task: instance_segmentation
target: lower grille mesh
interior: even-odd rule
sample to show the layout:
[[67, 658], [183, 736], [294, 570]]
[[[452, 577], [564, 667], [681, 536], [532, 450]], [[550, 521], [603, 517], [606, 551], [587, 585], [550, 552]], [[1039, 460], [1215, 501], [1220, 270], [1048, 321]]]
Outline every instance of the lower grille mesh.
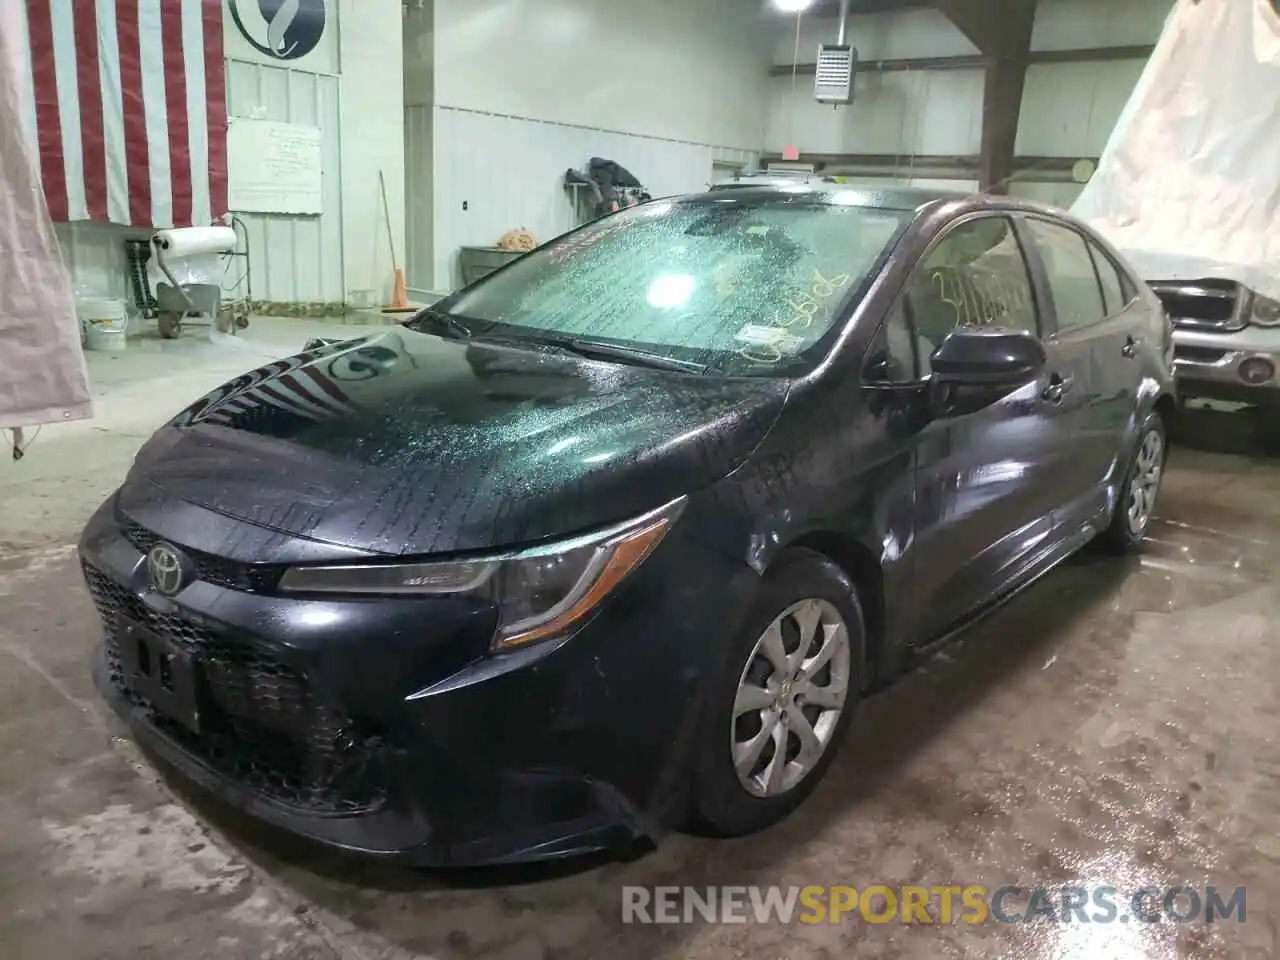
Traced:
[[[252, 645], [231, 641], [186, 618], [159, 613], [90, 565], [83, 564], [84, 577], [105, 626], [105, 646], [111, 682], [148, 714], [148, 722], [220, 773], [273, 800], [318, 813], [351, 813], [373, 809], [384, 797], [371, 774], [381, 746], [375, 738], [362, 737], [350, 719], [320, 701], [304, 675]], [[118, 625], [124, 617], [188, 652], [197, 663], [197, 693], [201, 706], [201, 732], [197, 734], [156, 711], [147, 700], [129, 689], [120, 657]]]

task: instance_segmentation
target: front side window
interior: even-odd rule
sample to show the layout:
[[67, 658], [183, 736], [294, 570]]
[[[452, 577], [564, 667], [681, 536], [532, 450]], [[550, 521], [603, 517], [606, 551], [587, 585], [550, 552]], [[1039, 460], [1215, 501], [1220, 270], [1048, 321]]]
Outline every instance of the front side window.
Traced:
[[917, 269], [907, 285], [906, 300], [918, 341], [918, 352], [930, 355], [953, 329], [969, 326], [994, 326], [1038, 333], [1036, 307], [1027, 266], [1011, 223], [1006, 217], [986, 217], [962, 224], [948, 232]]
[[623, 211], [554, 241], [437, 307], [477, 333], [553, 342], [579, 340], [647, 351], [735, 375], [782, 375], [814, 361], [809, 353], [837, 323], [851, 294], [859, 289], [911, 216], [911, 212], [858, 206], [808, 198], [785, 197], [751, 201], [728, 199], [654, 203]]
[[1034, 244], [1044, 264], [1056, 311], [1059, 331], [1066, 332], [1089, 325], [1102, 319], [1108, 313], [1092, 258], [1083, 236], [1074, 230], [1032, 217], [1027, 222]]

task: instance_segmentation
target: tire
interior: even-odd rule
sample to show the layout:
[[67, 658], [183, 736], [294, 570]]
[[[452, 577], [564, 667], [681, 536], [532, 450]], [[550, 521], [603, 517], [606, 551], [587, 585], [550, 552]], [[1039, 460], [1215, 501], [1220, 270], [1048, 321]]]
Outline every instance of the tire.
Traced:
[[[1168, 449], [1166, 425], [1161, 415], [1153, 410], [1144, 421], [1120, 491], [1110, 524], [1099, 538], [1100, 545], [1111, 554], [1124, 555], [1132, 553], [1139, 549], [1153, 514], [1167, 458]], [[1139, 491], [1148, 501], [1135, 518], [1134, 496]], [[1155, 461], [1151, 460], [1153, 446]]]
[[[711, 685], [700, 730], [693, 781], [693, 829], [716, 836], [737, 836], [756, 832], [785, 818], [815, 789], [836, 757], [864, 684], [865, 624], [854, 584], [839, 567], [821, 554], [797, 550], [784, 553], [764, 577], [758, 594]], [[805, 683], [800, 679], [779, 681], [779, 651], [773, 643], [773, 659], [760, 649], [767, 631], [782, 619], [777, 634], [782, 655], [794, 676], [799, 659], [802, 623], [815, 621], [825, 629], [814, 631], [829, 640], [834, 655]], [[757, 775], [738, 773], [734, 750], [741, 749], [746, 764], [747, 744], [758, 745]], [[753, 687], [752, 708], [735, 716], [739, 687], [745, 683]], [[814, 734], [807, 742], [822, 748], [805, 760], [800, 733], [806, 730]], [[786, 745], [785, 764], [775, 764], [779, 737]], [[808, 656], [813, 661], [822, 641], [809, 645]], [[838, 693], [841, 675], [844, 679], [842, 699]], [[780, 712], [777, 707], [785, 701], [791, 705]], [[756, 707], [756, 701], [770, 700], [769, 704]], [[769, 773], [778, 775], [770, 786]]]

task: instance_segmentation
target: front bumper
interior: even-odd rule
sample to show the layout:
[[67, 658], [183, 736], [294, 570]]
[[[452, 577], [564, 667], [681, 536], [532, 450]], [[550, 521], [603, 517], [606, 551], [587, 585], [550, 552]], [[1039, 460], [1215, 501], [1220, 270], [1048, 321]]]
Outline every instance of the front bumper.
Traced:
[[[691, 741], [717, 639], [744, 607], [755, 576], [674, 531], [589, 624], [569, 640], [495, 658], [477, 654], [492, 633], [491, 615], [436, 598], [377, 601], [299, 600], [198, 580], [170, 601], [150, 590], [137, 537], [126, 537], [112, 499], [95, 513], [81, 540], [81, 560], [107, 635], [93, 667], [96, 686], [141, 744], [192, 781], [260, 820], [333, 847], [430, 866], [463, 866], [556, 858], [650, 840], [683, 817]], [[123, 622], [137, 624], [191, 655], [199, 708], [198, 734], [134, 690]]]
[[[1240, 331], [1230, 333], [1174, 328], [1175, 366], [1180, 395], [1252, 403], [1257, 403], [1261, 399], [1280, 402], [1280, 328], [1265, 328], [1250, 326]], [[1264, 370], [1259, 364], [1269, 364], [1270, 375], [1260, 382], [1253, 382], [1245, 375], [1250, 364], [1257, 369]]]

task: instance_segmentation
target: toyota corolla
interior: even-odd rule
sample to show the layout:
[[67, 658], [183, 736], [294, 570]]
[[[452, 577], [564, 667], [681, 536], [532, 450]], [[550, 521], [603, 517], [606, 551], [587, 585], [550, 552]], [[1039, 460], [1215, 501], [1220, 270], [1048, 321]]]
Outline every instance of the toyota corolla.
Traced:
[[1122, 552], [1140, 544], [1156, 503], [1174, 400], [1171, 330], [1159, 302], [1103, 239], [1061, 213], [1005, 198], [794, 185], [741, 189], [644, 204], [591, 223], [522, 257], [394, 328], [315, 346], [238, 378], [186, 409], [145, 443], [123, 485], [93, 515], [79, 544], [83, 570], [106, 634], [94, 669], [99, 690], [156, 756], [254, 816], [334, 846], [440, 866], [530, 860], [627, 845], [688, 824], [725, 836], [751, 832], [781, 819], [814, 789], [832, 762], [860, 697], [1092, 540]]

